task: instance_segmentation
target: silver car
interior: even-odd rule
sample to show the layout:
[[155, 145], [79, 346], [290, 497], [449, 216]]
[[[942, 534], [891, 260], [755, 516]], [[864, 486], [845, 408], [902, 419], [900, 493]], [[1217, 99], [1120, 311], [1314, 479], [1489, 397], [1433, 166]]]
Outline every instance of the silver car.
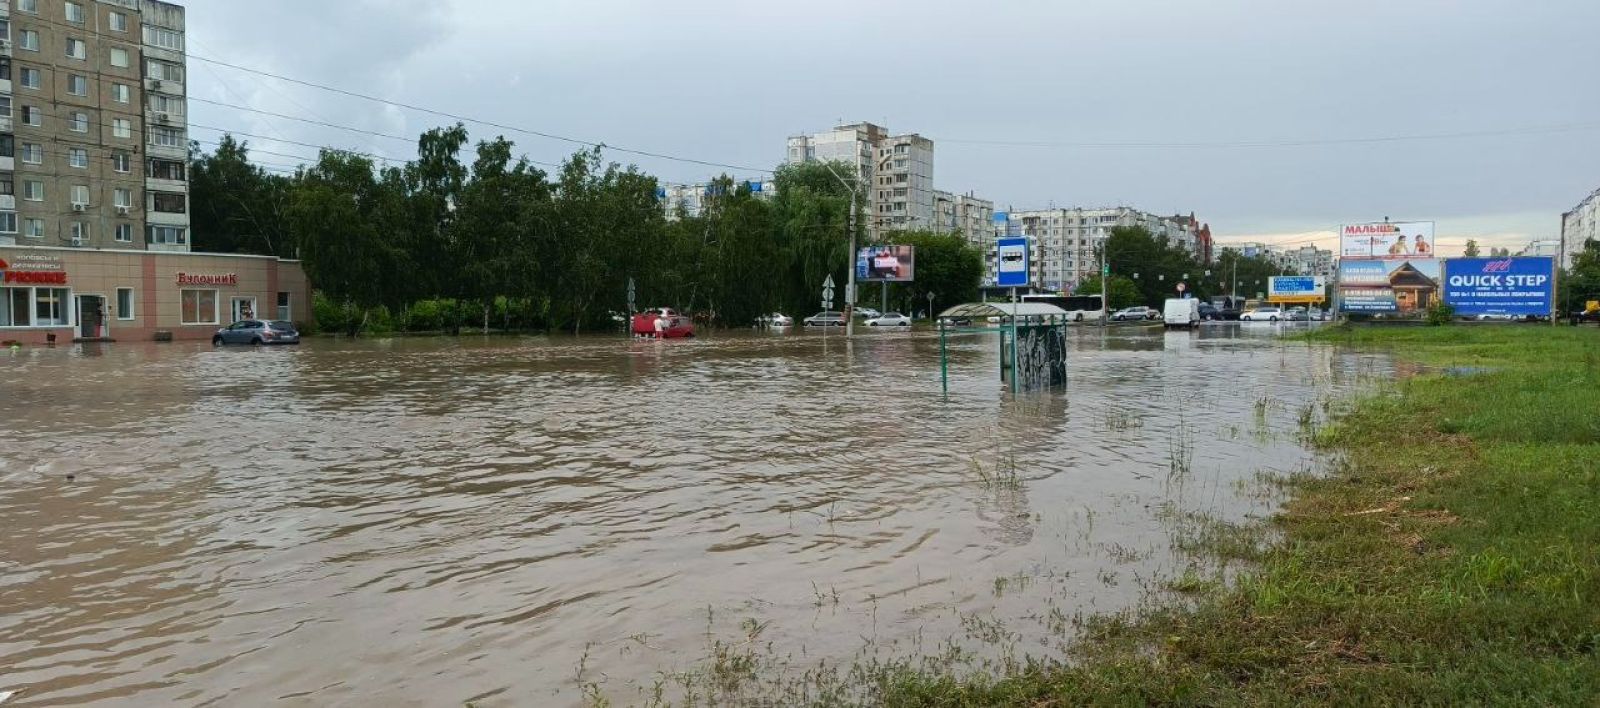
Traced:
[[217, 346], [229, 344], [266, 345], [273, 344], [300, 344], [300, 335], [292, 322], [283, 321], [242, 320], [217, 331], [212, 338], [212, 345]]

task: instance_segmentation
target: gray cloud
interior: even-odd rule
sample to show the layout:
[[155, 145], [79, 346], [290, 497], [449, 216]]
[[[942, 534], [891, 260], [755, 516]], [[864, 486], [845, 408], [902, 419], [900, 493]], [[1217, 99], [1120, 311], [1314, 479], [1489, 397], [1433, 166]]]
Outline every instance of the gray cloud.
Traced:
[[[1447, 236], [1481, 235], [1508, 242], [1555, 235], [1559, 214], [1600, 184], [1600, 92], [1592, 91], [1600, 64], [1600, 4], [1591, 0], [1348, 2], [1225, 0], [1188, 3], [1081, 0], [1074, 2], [857, 2], [818, 0], [802, 5], [694, 2], [319, 2], [240, 3], [194, 0], [189, 5], [191, 43], [196, 53], [454, 112], [566, 135], [735, 164], [769, 167], [781, 159], [785, 136], [858, 119], [885, 122], [892, 130], [921, 132], [937, 141], [936, 181], [941, 188], [968, 191], [1017, 207], [1127, 203], [1155, 211], [1195, 211], [1224, 235], [1321, 231], [1347, 220], [1432, 217]], [[217, 77], [195, 60], [190, 69], [194, 95], [290, 113], [410, 136], [445, 119], [375, 106], [220, 69]], [[409, 156], [412, 146], [199, 105], [194, 120], [294, 140]], [[1112, 143], [1222, 143], [1320, 140], [1506, 130], [1587, 124], [1586, 130], [1372, 143], [1259, 147], [1115, 147]], [[669, 180], [704, 179], [712, 169], [640, 158], [639, 165]], [[534, 159], [557, 161], [575, 146], [511, 133]], [[1051, 147], [994, 145], [982, 141], [1058, 143]]]

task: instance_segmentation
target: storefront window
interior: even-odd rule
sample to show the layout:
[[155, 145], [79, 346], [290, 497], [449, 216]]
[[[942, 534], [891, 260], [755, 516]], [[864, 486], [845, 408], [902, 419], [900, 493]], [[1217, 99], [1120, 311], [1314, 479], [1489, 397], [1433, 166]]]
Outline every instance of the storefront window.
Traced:
[[31, 298], [31, 288], [0, 288], [0, 319], [0, 327], [24, 327], [31, 326], [30, 306]]
[[181, 307], [181, 323], [187, 325], [218, 324], [218, 290], [194, 290], [186, 289], [180, 291]]
[[70, 324], [68, 305], [71, 300], [68, 289], [44, 288], [34, 288], [34, 294], [35, 309], [33, 326], [66, 326]]

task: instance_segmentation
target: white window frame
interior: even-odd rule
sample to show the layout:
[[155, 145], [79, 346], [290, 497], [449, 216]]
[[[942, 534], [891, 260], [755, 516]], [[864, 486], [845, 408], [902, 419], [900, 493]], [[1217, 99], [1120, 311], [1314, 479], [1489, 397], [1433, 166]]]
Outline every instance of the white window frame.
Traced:
[[124, 32], [128, 31], [128, 19], [126, 14], [118, 12], [110, 12], [108, 16], [108, 26], [111, 31]]
[[[147, 241], [152, 244], [163, 245], [187, 245], [187, 227], [147, 224]], [[176, 237], [169, 239], [157, 239], [156, 234], [164, 230], [174, 233]]]
[[[286, 291], [278, 291], [275, 297], [275, 308], [274, 312], [277, 320], [284, 321], [293, 321], [293, 297], [292, 292]], [[287, 304], [283, 303], [287, 300]]]
[[84, 148], [68, 148], [68, 163], [69, 167], [77, 169], [87, 169], [89, 165], [88, 150]]
[[174, 128], [170, 128], [156, 127], [148, 132], [150, 144], [165, 147], [185, 147], [185, 136], [181, 130]]
[[19, 233], [20, 220], [16, 211], [0, 211], [0, 234], [9, 234], [14, 235]]
[[37, 14], [38, 12], [37, 0], [17, 0], [17, 10], [24, 13]]
[[42, 109], [36, 106], [24, 105], [22, 108], [22, 123], [27, 126], [34, 127], [42, 127]]
[[[134, 320], [137, 316], [136, 290], [132, 287], [120, 286], [115, 289], [116, 295], [116, 319], [122, 321]], [[127, 293], [127, 302], [125, 308], [123, 301], [124, 293]]]
[[29, 29], [23, 29], [19, 31], [18, 42], [18, 46], [23, 50], [35, 52], [39, 52], [39, 34], [37, 30]]
[[[69, 191], [70, 203], [75, 205], [81, 204], [86, 207], [90, 204], [89, 200], [91, 193], [88, 185], [72, 185]], [[80, 195], [84, 198], [81, 200], [77, 199]]]
[[[89, 84], [87, 76], [75, 74], [69, 74], [68, 80], [67, 91], [68, 95], [81, 96], [87, 96], [89, 92]], [[81, 84], [81, 91], [74, 90], [76, 84]]]
[[131, 103], [131, 88], [129, 84], [113, 83], [112, 92], [112, 97], [114, 102], [126, 104]]
[[78, 240], [83, 242], [87, 242], [91, 240], [91, 226], [89, 222], [73, 221], [69, 227], [69, 237], [74, 240]]
[[[188, 326], [213, 325], [220, 325], [220, 291], [216, 289], [195, 289], [185, 288], [180, 290], [179, 306], [180, 324]], [[197, 317], [204, 315], [200, 311], [201, 300], [199, 298], [199, 293], [210, 293], [213, 305], [211, 309], [209, 320], [201, 321], [190, 321], [185, 319], [185, 312], [184, 301], [189, 297], [191, 293], [195, 294], [195, 313]]]
[[132, 189], [121, 187], [117, 187], [113, 189], [114, 200], [113, 198], [113, 206], [118, 207], [126, 207], [131, 209], [132, 205]]
[[133, 224], [129, 222], [118, 222], [114, 228], [114, 241], [121, 243], [132, 243], [133, 239]]
[[[45, 183], [41, 180], [23, 180], [23, 201], [44, 201], [45, 197]], [[32, 187], [37, 186], [38, 192], [34, 196]]]
[[122, 118], [113, 118], [113, 137], [121, 139], [131, 139], [132, 135], [132, 127], [131, 120]]
[[[33, 143], [24, 143], [19, 146], [21, 160], [24, 164], [43, 165], [43, 148], [41, 144]], [[30, 156], [34, 158], [30, 160]]]
[[113, 171], [119, 173], [131, 173], [131, 154], [126, 152], [118, 151], [114, 151], [112, 155], [112, 163]]
[[[40, 218], [25, 218], [24, 221], [23, 237], [41, 239], [45, 236], [46, 224], [45, 220]], [[38, 225], [38, 230], [36, 234], [31, 227]]]
[[183, 33], [168, 29], [146, 24], [143, 28], [142, 37], [145, 44], [160, 48], [179, 52], [183, 51]]
[[[18, 71], [18, 82], [21, 87], [35, 90], [39, 90], [42, 85], [42, 72], [39, 68], [33, 67], [20, 67]], [[33, 82], [29, 84], [28, 77], [33, 76]]]
[[[111, 66], [119, 68], [130, 68], [131, 56], [129, 52], [126, 48], [118, 47], [113, 47], [109, 49], [109, 55], [108, 59]], [[117, 63], [117, 57], [120, 55], [123, 63]]]
[[[85, 24], [87, 19], [87, 14], [83, 5], [71, 0], [67, 0], [64, 4], [64, 15], [67, 22], [75, 24]], [[78, 19], [73, 19], [75, 14]]]
[[67, 37], [63, 46], [65, 57], [81, 60], [87, 59], [87, 44], [83, 39], [72, 37]]
[[91, 122], [89, 113], [75, 111], [69, 114], [69, 128], [72, 132], [87, 133]]

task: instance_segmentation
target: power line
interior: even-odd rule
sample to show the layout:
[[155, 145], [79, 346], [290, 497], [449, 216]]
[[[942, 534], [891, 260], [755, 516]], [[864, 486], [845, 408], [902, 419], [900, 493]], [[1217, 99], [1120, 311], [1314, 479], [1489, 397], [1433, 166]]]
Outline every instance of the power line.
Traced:
[[937, 142], [948, 143], [1012, 147], [1029, 147], [1138, 149], [1262, 148], [1365, 144], [1528, 135], [1600, 130], [1600, 123], [1577, 123], [1533, 127], [1439, 133], [1429, 133], [1343, 138], [1228, 141], [1172, 142], [1102, 142], [982, 140], [940, 137]]
[[618, 152], [697, 165], [770, 174], [771, 170], [689, 158], [662, 153], [622, 147], [565, 136], [447, 112], [392, 100], [242, 66], [190, 53], [188, 58], [233, 69], [351, 97], [443, 117], [462, 122], [479, 124], [503, 130], [566, 142], [592, 148], [601, 148]]

